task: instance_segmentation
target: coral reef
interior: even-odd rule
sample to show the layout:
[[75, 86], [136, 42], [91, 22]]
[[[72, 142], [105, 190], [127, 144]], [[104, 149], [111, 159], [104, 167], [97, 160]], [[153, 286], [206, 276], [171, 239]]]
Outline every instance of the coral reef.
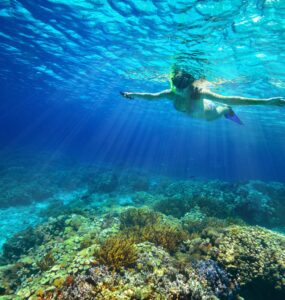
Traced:
[[[285, 296], [284, 275], [285, 265], [284, 261], [285, 237], [262, 228], [245, 225], [234, 225], [230, 221], [207, 217], [195, 209], [186, 219], [199, 222], [194, 231], [185, 232], [185, 217], [180, 220], [169, 217], [145, 208], [131, 208], [120, 213], [108, 214], [101, 217], [95, 216], [91, 210], [89, 215], [65, 215], [54, 218], [34, 228], [34, 232], [42, 232], [45, 238], [42, 242], [33, 244], [30, 249], [26, 249], [16, 258], [8, 258], [11, 263], [3, 265], [0, 269], [0, 292], [8, 299], [58, 299], [203, 299], [234, 299], [237, 294], [248, 295], [251, 291], [263, 284], [277, 300]], [[141, 216], [142, 220], [137, 220], [136, 216]]]
[[[285, 236], [252, 224], [257, 224], [270, 227], [277, 227], [280, 232], [284, 229], [285, 223], [284, 219], [285, 209], [284, 201], [285, 185], [281, 183], [254, 181], [239, 183], [228, 183], [217, 180], [204, 181], [201, 179], [176, 181], [161, 177], [149, 178], [139, 172], [119, 172], [115, 170], [100, 170], [99, 172], [82, 170], [75, 172], [72, 186], [81, 182], [82, 186], [75, 191], [59, 194], [44, 202], [36, 202], [36, 209], [29, 208], [31, 214], [35, 215], [33, 226], [16, 233], [5, 241], [0, 259], [0, 299], [26, 299], [32, 300], [55, 299], [166, 299], [235, 299], [260, 300], [273, 299], [280, 300], [285, 298]], [[54, 175], [58, 185], [64, 173]], [[27, 218], [27, 209], [23, 215]], [[5, 212], [0, 220], [5, 217]]]

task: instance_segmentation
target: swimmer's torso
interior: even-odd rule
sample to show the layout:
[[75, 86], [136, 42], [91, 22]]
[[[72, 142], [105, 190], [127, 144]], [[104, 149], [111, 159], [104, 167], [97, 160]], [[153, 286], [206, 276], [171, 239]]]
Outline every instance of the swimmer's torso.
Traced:
[[209, 120], [213, 120], [219, 117], [220, 115], [228, 110], [227, 106], [223, 105], [217, 105], [211, 100], [205, 98], [204, 94], [205, 94], [203, 89], [198, 89], [194, 93], [188, 90], [181, 92], [173, 92], [172, 97], [174, 106], [176, 110], [184, 113], [194, 118], [204, 119]]
[[194, 96], [190, 93], [174, 93], [173, 98], [173, 102], [174, 106], [177, 111], [183, 112], [191, 116], [192, 117], [196, 117], [200, 118], [203, 117], [205, 108], [204, 106], [204, 102], [200, 94], [195, 94], [195, 96]]

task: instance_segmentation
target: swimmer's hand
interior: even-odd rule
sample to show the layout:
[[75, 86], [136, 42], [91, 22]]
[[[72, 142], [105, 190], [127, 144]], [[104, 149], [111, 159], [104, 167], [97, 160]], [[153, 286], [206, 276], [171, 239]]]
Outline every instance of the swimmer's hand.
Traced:
[[276, 105], [280, 106], [285, 105], [285, 99], [282, 97], [271, 97], [273, 98], [268, 98], [267, 101], [268, 104], [272, 105]]
[[120, 94], [124, 97], [128, 99], [134, 99], [130, 94], [132, 93], [124, 92], [120, 91]]

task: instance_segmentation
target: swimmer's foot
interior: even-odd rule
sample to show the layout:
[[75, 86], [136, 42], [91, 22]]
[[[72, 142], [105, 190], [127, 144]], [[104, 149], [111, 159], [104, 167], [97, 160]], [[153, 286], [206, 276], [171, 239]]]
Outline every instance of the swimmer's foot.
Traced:
[[227, 113], [224, 114], [225, 118], [226, 118], [233, 121], [234, 122], [240, 124], [238, 125], [243, 125], [243, 123], [239, 118], [234, 112], [231, 108]]

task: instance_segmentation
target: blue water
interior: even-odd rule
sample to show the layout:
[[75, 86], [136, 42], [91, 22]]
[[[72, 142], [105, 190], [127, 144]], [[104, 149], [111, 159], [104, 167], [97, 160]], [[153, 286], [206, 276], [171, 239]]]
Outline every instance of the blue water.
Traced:
[[119, 91], [144, 91], [155, 92], [169, 87], [168, 76], [172, 65], [176, 64], [197, 76], [204, 76], [211, 82], [223, 81], [220, 85], [211, 87], [213, 91], [226, 95], [237, 95], [253, 97], [284, 96], [285, 82], [285, 44], [284, 40], [285, 16], [285, 1], [165, 1], [115, 1], [111, 0], [77, 1], [57, 0], [31, 1], [3, 0], [0, 5], [0, 69], [1, 87], [0, 144], [2, 153], [48, 153], [51, 158], [61, 153], [81, 162], [98, 162], [119, 167], [135, 167], [172, 176], [187, 178], [193, 176], [231, 180], [259, 179], [285, 181], [284, 107], [262, 106], [237, 107], [235, 111], [246, 125], [240, 126], [225, 119], [209, 122], [194, 120], [176, 111], [169, 102], [127, 101], [119, 95]]
[[[143, 92], [157, 92], [169, 88], [169, 76], [173, 65], [182, 68], [197, 78], [206, 78], [212, 91], [220, 94], [260, 98], [285, 97], [285, 0], [279, 0], [69, 0], [0, 0], [0, 299], [89, 299], [94, 296], [99, 299], [151, 299], [212, 299], [214, 294], [221, 299], [237, 299], [233, 296], [240, 292], [240, 299], [255, 300], [284, 299], [285, 167], [285, 106], [237, 106], [233, 109], [245, 125], [239, 125], [224, 118], [210, 122], [195, 119], [176, 111], [170, 101], [127, 100], [120, 95], [120, 91]], [[121, 266], [117, 271], [114, 267], [117, 259]]]

